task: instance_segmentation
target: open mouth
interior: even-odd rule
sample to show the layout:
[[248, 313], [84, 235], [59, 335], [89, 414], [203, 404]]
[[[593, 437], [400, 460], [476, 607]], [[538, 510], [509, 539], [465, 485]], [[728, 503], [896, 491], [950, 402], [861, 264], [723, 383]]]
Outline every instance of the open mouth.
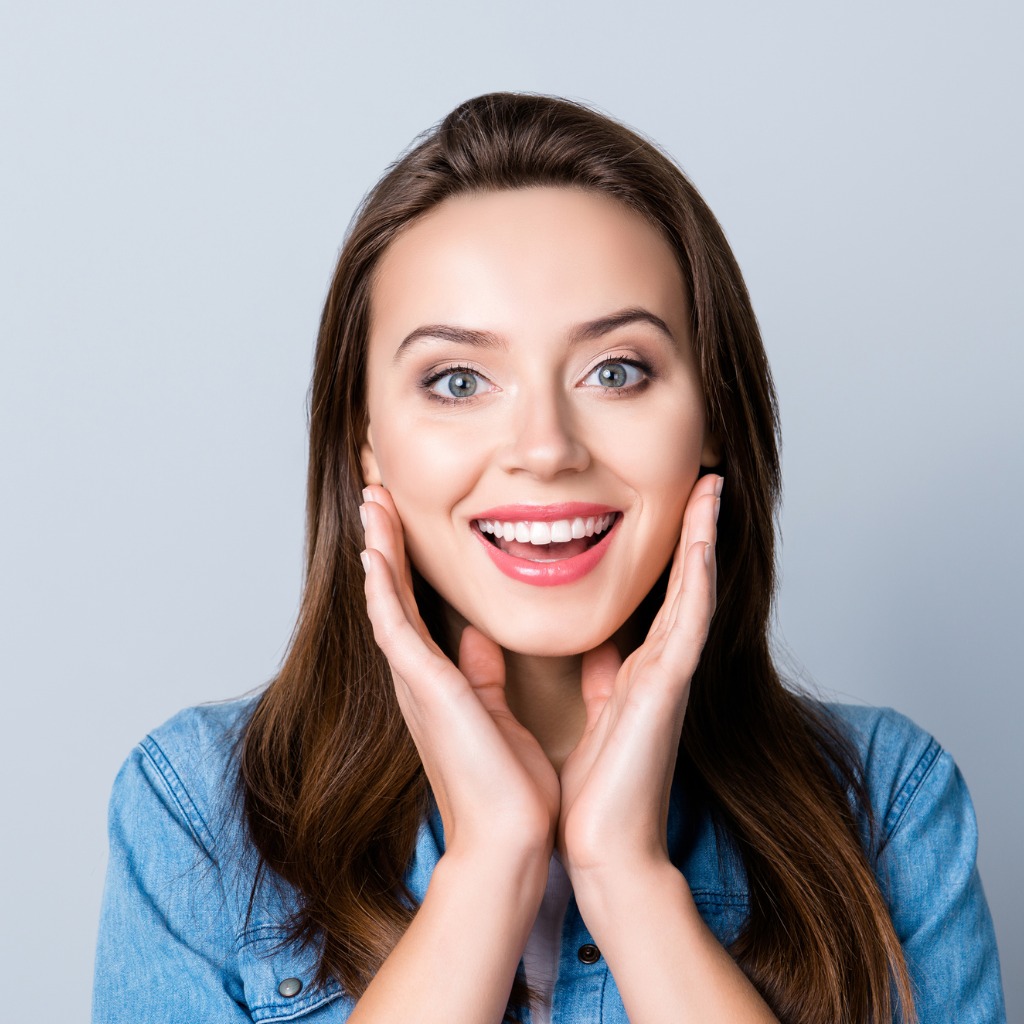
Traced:
[[473, 522], [474, 527], [492, 546], [513, 557], [535, 562], [552, 562], [572, 558], [587, 551], [599, 543], [621, 517], [621, 512], [611, 512], [596, 516], [567, 518], [553, 521], [507, 521], [488, 519], [478, 519]]

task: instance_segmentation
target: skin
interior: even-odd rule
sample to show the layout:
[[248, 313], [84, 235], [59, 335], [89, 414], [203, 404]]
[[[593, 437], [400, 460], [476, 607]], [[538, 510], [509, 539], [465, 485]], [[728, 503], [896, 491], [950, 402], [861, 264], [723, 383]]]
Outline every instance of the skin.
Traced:
[[[714, 611], [716, 524], [723, 478], [698, 471], [718, 462], [717, 444], [706, 428], [699, 377], [690, 344], [688, 299], [672, 250], [654, 227], [610, 198], [582, 190], [536, 188], [451, 198], [405, 230], [384, 255], [375, 280], [368, 359], [369, 430], [363, 447], [366, 598], [375, 637], [392, 666], [398, 701], [422, 760], [445, 826], [446, 848], [415, 920], [359, 1002], [351, 1020], [446, 1020], [498, 1022], [542, 896], [552, 847], [557, 844], [583, 918], [611, 968], [631, 1021], [770, 1021], [775, 1019], [698, 915], [685, 880], [668, 859], [665, 838], [669, 788], [691, 679]], [[603, 559], [592, 572], [569, 584], [537, 588], [498, 572], [471, 526], [475, 516], [497, 505], [599, 502], [622, 512]], [[456, 665], [431, 640], [412, 598], [410, 564], [414, 564], [444, 600], [449, 630], [460, 637]], [[645, 639], [631, 642], [630, 616], [671, 561], [666, 599]], [[646, 316], [580, 339], [581, 325], [637, 309]], [[623, 388], [601, 386], [600, 367], [625, 367]], [[477, 385], [472, 395], [451, 394], [452, 368]], [[488, 344], [470, 344], [452, 328], [486, 333]], [[462, 964], [458, 982], [446, 966]]]

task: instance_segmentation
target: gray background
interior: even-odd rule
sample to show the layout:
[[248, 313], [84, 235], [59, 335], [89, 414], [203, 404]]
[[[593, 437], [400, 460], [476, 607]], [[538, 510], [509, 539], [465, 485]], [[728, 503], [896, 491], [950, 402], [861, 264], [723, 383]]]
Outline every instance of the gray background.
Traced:
[[1024, 1017], [1024, 892], [1017, 865], [1024, 831], [1020, 647], [1022, 553], [1021, 271], [1020, 8], [1007, 3], [554, 3], [340, 4], [7, 3], [0, 17], [0, 430], [0, 514], [3, 654], [4, 950], [9, 1008], [26, 999], [37, 1022], [85, 1020], [105, 859], [105, 805], [116, 768], [141, 735], [186, 704], [242, 693], [269, 678], [282, 656], [298, 605], [303, 525], [306, 391], [316, 324], [337, 247], [358, 199], [410, 139], [464, 98], [500, 87], [558, 93], [593, 102], [659, 141], [687, 170], [724, 224], [751, 287], [782, 397], [786, 481], [779, 633], [795, 671], [832, 696], [896, 706], [933, 732], [963, 766], [981, 819], [981, 865], [1001, 944], [1011, 1020]]

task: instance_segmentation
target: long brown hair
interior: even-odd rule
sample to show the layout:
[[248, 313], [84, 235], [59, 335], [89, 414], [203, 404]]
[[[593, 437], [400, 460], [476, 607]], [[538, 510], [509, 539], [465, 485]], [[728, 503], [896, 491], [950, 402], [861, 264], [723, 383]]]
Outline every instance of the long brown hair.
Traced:
[[[365, 373], [371, 292], [379, 258], [399, 232], [448, 197], [469, 192], [547, 185], [586, 188], [614, 197], [658, 227], [675, 250], [692, 302], [692, 338], [701, 372], [708, 424], [720, 439], [728, 499], [722, 503], [718, 545], [719, 603], [690, 695], [679, 757], [679, 773], [693, 798], [702, 800], [743, 857], [750, 894], [749, 918], [730, 951], [782, 1022], [805, 1024], [890, 1021], [898, 1003], [906, 1020], [913, 1014], [909, 980], [899, 943], [858, 831], [857, 810], [869, 813], [856, 754], [821, 707], [783, 687], [769, 652], [768, 626], [775, 585], [775, 518], [780, 490], [777, 404], [771, 376], [744, 281], [721, 228], [691, 183], [656, 146], [603, 115], [566, 100], [530, 94], [495, 93], [462, 103], [397, 161], [365, 199], [345, 241], [323, 311], [311, 387], [306, 574], [301, 610], [286, 660], [254, 710], [241, 747], [239, 780], [248, 828], [264, 869], [269, 868], [297, 888], [302, 906], [290, 924], [292, 938], [320, 944], [320, 983], [333, 975], [351, 994], [360, 995], [408, 926], [415, 907], [402, 882], [429, 798], [424, 772], [397, 705], [388, 665], [373, 640], [362, 594], [359, 448], [366, 432]], [[437, 613], [438, 597], [419, 579], [418, 594], [428, 624]], [[658, 605], [657, 587], [640, 611]]]

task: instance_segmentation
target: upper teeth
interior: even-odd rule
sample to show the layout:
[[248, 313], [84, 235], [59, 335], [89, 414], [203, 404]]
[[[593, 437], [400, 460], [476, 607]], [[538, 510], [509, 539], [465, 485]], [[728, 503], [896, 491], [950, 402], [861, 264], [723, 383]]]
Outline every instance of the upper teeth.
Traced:
[[514, 541], [536, 545], [543, 545], [566, 542], [572, 539], [579, 539], [603, 532], [609, 528], [615, 517], [615, 513], [609, 513], [601, 516], [540, 522], [522, 521], [476, 520], [481, 532], [494, 535], [507, 541]]

